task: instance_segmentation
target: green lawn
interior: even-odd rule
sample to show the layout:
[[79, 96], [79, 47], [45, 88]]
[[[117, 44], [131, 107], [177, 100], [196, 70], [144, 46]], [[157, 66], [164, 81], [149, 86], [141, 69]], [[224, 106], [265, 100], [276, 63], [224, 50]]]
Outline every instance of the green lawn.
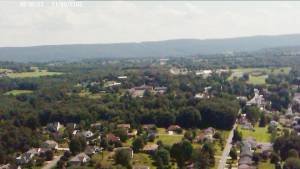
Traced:
[[[148, 166], [152, 169], [154, 169], [156, 168], [153, 164], [154, 161], [153, 160], [148, 154], [142, 153], [135, 153], [132, 160], [131, 159], [132, 165], [144, 165]], [[112, 153], [107, 151], [104, 151], [103, 153], [103, 157], [101, 153], [96, 153], [98, 154], [93, 155], [92, 159], [96, 162], [96, 165], [99, 161], [102, 165], [107, 166], [113, 166], [115, 165], [114, 161], [112, 157]]]
[[149, 169], [154, 169], [156, 168], [153, 164], [154, 161], [153, 160], [148, 154], [142, 153], [138, 153], [134, 154], [134, 156], [132, 160], [132, 165], [139, 165], [148, 166], [151, 168]]
[[114, 161], [113, 161], [111, 152], [105, 151], [104, 150], [102, 155], [102, 153], [98, 153], [92, 156], [92, 159], [95, 161], [96, 165], [99, 161], [101, 164], [101, 165], [108, 166], [112, 166], [114, 163]]
[[9, 95], [16, 96], [22, 94], [29, 94], [33, 92], [32, 90], [13, 90], [9, 91], [3, 94], [5, 95]]
[[25, 78], [36, 77], [47, 76], [60, 75], [63, 73], [59, 72], [49, 72], [46, 70], [38, 70], [40, 71], [28, 72], [20, 72], [12, 73], [8, 73], [8, 77], [13, 78]]
[[169, 145], [173, 145], [173, 144], [181, 141], [183, 137], [183, 134], [176, 134], [174, 133], [173, 135], [169, 135], [166, 131], [166, 129], [162, 128], [157, 128], [157, 133], [158, 131], [157, 137], [159, 138], [156, 138], [154, 142], [156, 143], [159, 140], [161, 140], [164, 144]]
[[[265, 80], [267, 77], [267, 75], [272, 74], [276, 75], [281, 74], [287, 74], [290, 72], [291, 68], [289, 67], [281, 67], [277, 68], [244, 68], [232, 69], [232, 74], [228, 79], [228, 80], [232, 80], [235, 78], [233, 77], [238, 77], [238, 78], [242, 76], [243, 74], [248, 73], [250, 74], [249, 77], [249, 81], [248, 79], [247, 83], [259, 85], [260, 84], [265, 84]], [[266, 74], [262, 75], [256, 75], [258, 76], [251, 75], [251, 73], [255, 72], [256, 71], [264, 72]]]
[[257, 142], [270, 142], [270, 134], [268, 132], [267, 126], [262, 128], [256, 126], [255, 129], [255, 131], [247, 130], [242, 130], [239, 126], [238, 128], [240, 132], [241, 130], [243, 138], [252, 137], [254, 137], [255, 138]]
[[260, 162], [259, 161], [258, 169], [275, 169], [275, 165], [267, 161], [268, 162], [262, 162], [264, 161]]

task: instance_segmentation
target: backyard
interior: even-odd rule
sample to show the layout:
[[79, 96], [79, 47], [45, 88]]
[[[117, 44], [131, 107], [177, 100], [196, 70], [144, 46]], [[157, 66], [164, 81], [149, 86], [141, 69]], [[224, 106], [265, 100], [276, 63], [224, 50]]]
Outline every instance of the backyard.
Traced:
[[268, 134], [268, 130], [267, 126], [265, 127], [259, 127], [257, 126], [253, 128], [255, 129], [254, 131], [250, 130], [240, 129], [242, 128], [238, 127], [238, 130], [243, 133], [242, 134], [243, 138], [251, 137], [255, 138], [257, 142], [270, 142], [270, 138], [271, 136], [269, 132]]

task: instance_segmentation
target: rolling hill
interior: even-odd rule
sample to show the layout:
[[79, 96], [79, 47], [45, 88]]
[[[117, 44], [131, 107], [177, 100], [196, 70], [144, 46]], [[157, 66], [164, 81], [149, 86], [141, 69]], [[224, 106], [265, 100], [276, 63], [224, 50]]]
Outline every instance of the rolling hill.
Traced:
[[59, 45], [36, 46], [26, 47], [0, 47], [0, 61], [32, 62], [66, 61], [73, 61], [92, 58], [117, 58], [140, 57], [164, 57], [185, 56], [203, 54], [212, 54], [228, 52], [252, 52], [266, 48], [270, 48], [294, 46], [300, 46], [300, 34], [293, 34], [289, 35], [265, 36], [258, 36], [222, 39], [208, 39], [204, 40], [194, 39], [182, 39], [159, 41], [132, 43], [99, 44], [81, 44]]

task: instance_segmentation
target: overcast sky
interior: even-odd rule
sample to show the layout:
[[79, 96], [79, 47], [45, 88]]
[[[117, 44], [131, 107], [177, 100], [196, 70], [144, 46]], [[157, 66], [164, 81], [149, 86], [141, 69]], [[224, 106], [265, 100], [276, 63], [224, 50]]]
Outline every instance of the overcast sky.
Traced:
[[68, 7], [64, 7], [45, 4], [41, 7], [32, 7], [24, 2], [0, 2], [0, 46], [26, 46], [50, 44], [87, 43], [107, 43], [128, 42], [151, 41], [184, 38], [195, 38], [200, 39], [263, 35], [300, 33], [300, 2], [260, 2], [256, 1], [250, 2], [243, 2], [239, 1], [231, 2], [186, 2], [182, 1], [170, 2], [148, 2], [150, 1], [140, 2], [127, 1], [119, 2], [114, 1], [110, 2], [106, 1], [102, 2], [82, 2], [82, 4], [72, 4]]

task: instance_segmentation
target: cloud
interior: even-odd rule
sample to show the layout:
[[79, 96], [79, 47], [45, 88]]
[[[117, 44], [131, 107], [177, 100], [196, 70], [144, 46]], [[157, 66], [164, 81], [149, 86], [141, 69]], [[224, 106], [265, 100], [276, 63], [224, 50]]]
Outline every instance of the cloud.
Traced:
[[0, 2], [0, 29], [1, 35], [0, 42], [0, 46], [22, 46], [48, 44], [83, 43], [103, 43], [156, 40], [183, 38], [200, 38], [200, 39], [245, 36], [264, 34], [277, 34], [300, 33], [300, 21], [296, 19], [300, 14], [299, 8], [300, 2], [274, 2], [270, 1], [266, 2], [250, 1], [244, 2], [240, 1], [215, 2], [200, 2], [168, 1], [164, 2], [154, 1], [97, 1], [83, 2], [81, 7], [56, 7], [49, 5], [42, 7], [22, 7], [19, 2]]

